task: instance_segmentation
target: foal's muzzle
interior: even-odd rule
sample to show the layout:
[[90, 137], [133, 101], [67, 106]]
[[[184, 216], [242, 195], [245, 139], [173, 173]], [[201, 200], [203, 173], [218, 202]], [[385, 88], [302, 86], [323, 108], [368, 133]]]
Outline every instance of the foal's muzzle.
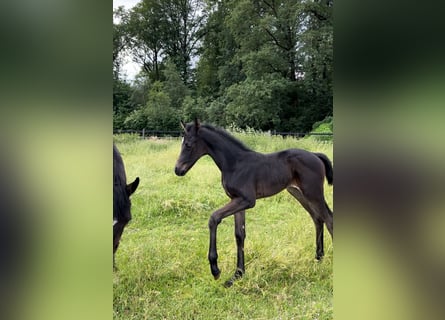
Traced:
[[186, 170], [184, 165], [180, 166], [176, 165], [175, 168], [175, 174], [178, 176], [184, 176], [186, 174], [187, 170]]
[[185, 174], [185, 172], [177, 167], [175, 167], [175, 174], [178, 176], [184, 176]]

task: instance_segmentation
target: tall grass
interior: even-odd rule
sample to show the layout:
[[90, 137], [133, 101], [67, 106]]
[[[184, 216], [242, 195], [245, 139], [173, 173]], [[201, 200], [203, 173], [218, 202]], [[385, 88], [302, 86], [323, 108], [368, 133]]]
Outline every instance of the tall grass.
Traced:
[[[126, 167], [128, 181], [140, 176], [141, 180], [140, 186], [132, 198], [132, 209], [133, 219], [125, 230], [116, 257], [118, 270], [114, 272], [113, 281], [114, 294], [113, 311], [114, 319], [332, 319], [332, 277], [333, 249], [329, 233], [325, 232], [325, 257], [322, 262], [315, 261], [315, 231], [310, 215], [285, 191], [273, 197], [257, 201], [256, 207], [247, 211], [246, 216], [247, 239], [245, 243], [246, 275], [229, 289], [223, 287], [224, 281], [232, 276], [236, 266], [236, 248], [232, 217], [226, 219], [218, 226], [218, 243], [219, 265], [222, 271], [221, 280], [214, 281], [209, 268], [207, 259], [208, 241], [208, 218], [213, 211], [227, 203], [228, 199], [220, 183], [220, 173], [210, 157], [200, 159], [186, 176], [177, 178], [173, 170], [180, 148], [180, 139], [141, 139], [127, 135], [115, 136], [115, 141], [122, 154]], [[262, 152], [271, 152], [288, 148], [297, 148], [326, 153], [332, 160], [332, 144], [309, 138], [301, 139], [276, 137], [261, 133], [236, 132], [236, 136], [252, 149]], [[328, 203], [332, 209], [332, 187], [326, 185], [325, 193]]]

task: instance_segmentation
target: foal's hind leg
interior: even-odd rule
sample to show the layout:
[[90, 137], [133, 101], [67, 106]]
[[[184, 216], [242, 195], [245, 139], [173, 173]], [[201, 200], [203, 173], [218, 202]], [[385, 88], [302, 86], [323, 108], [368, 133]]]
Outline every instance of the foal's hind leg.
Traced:
[[235, 224], [235, 235], [237, 247], [237, 268], [232, 278], [225, 282], [225, 287], [229, 287], [233, 285], [234, 281], [241, 278], [245, 272], [244, 255], [244, 241], [246, 236], [245, 227], [245, 211], [241, 211], [234, 214]]
[[324, 230], [323, 226], [325, 222], [332, 237], [333, 231], [332, 214], [323, 198], [318, 197], [314, 197], [311, 199], [304, 195], [300, 189], [293, 187], [288, 187], [287, 191], [298, 200], [311, 216], [313, 220], [315, 225], [316, 235], [316, 259], [319, 260], [324, 256]]
[[328, 229], [329, 233], [330, 233], [332, 238], [333, 238], [333, 214], [326, 202], [325, 200], [325, 205], [327, 212], [326, 221], [325, 221], [327, 229]]

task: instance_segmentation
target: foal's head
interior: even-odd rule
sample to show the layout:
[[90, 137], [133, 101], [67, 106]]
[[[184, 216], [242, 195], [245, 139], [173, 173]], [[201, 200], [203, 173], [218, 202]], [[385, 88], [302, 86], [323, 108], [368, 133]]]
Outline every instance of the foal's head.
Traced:
[[182, 142], [181, 151], [178, 159], [176, 163], [175, 170], [176, 175], [183, 176], [191, 169], [198, 159], [207, 153], [207, 149], [206, 145], [204, 141], [199, 135], [200, 127], [200, 122], [196, 118], [194, 122], [186, 125], [181, 122], [181, 125], [184, 131], [183, 141]]

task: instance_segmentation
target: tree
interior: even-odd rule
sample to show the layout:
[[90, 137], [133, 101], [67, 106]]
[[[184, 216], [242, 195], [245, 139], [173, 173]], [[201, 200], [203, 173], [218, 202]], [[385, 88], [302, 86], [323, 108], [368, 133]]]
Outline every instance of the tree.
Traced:
[[[143, 0], [130, 11], [121, 10], [119, 28], [116, 28], [116, 42], [112, 56], [115, 62], [115, 52], [124, 52], [120, 45], [130, 49], [135, 60], [141, 63], [143, 71], [138, 79], [131, 85], [132, 94], [130, 98], [133, 108], [139, 109], [126, 118], [128, 125], [152, 128], [160, 123], [168, 128], [166, 113], [170, 114], [170, 119], [196, 116], [220, 126], [252, 127], [256, 129], [284, 131], [309, 131], [314, 123], [332, 115], [332, 67], [333, 53], [332, 19], [333, 1], [325, 0], [304, 1], [300, 0]], [[142, 117], [151, 117], [158, 121], [147, 120]]]
[[185, 84], [191, 85], [191, 75], [190, 71], [191, 65], [191, 61], [195, 55], [200, 41], [203, 35], [202, 31], [207, 17], [204, 10], [204, 3], [200, 0], [167, 0], [162, 1], [163, 5], [162, 11], [166, 26], [164, 35], [165, 51], [166, 55], [177, 67]]
[[176, 129], [180, 120], [179, 115], [171, 106], [171, 99], [165, 91], [162, 82], [156, 81], [152, 86], [149, 93], [149, 97], [146, 105], [141, 107], [134, 111], [126, 118], [125, 123], [129, 128], [139, 130], [143, 129], [160, 131]]
[[204, 35], [199, 53], [200, 53], [200, 58], [197, 64], [197, 95], [207, 99], [214, 100], [223, 94], [225, 90], [233, 84], [245, 79], [245, 75], [241, 73], [241, 66], [239, 61], [234, 58], [239, 46], [236, 42], [231, 31], [226, 22], [232, 13], [233, 1], [224, 1], [212, 0], [208, 2], [206, 9], [208, 17], [207, 22], [202, 31]]
[[[234, 102], [234, 90], [240, 94], [248, 94], [253, 87], [264, 90], [264, 94], [274, 92], [281, 92], [280, 100], [270, 99], [266, 96], [257, 102], [257, 110], [251, 109], [245, 121], [252, 120], [252, 115], [264, 117], [264, 111], [268, 116], [268, 122], [274, 124], [276, 129], [305, 131], [310, 129], [312, 124], [332, 113], [332, 1], [315, 1], [311, 2], [290, 0], [275, 1], [271, 0], [235, 0], [229, 17], [225, 21], [239, 47], [231, 62], [238, 60], [241, 67], [241, 73], [245, 74], [244, 87], [241, 82], [233, 84], [234, 89], [228, 88], [224, 94]], [[242, 114], [242, 109], [248, 110], [252, 100], [247, 100], [242, 104], [238, 104], [238, 114]], [[286, 80], [278, 91], [276, 87], [277, 81], [263, 81], [280, 78]], [[233, 102], [229, 102], [229, 116], [234, 112]], [[278, 116], [285, 121], [276, 121], [277, 113], [278, 109]], [[266, 122], [264, 118], [261, 122], [264, 126]], [[271, 104], [266, 108], [265, 101]], [[259, 125], [258, 119], [254, 121]]]
[[125, 47], [124, 42], [124, 38], [123, 31], [120, 25], [116, 24], [113, 24], [113, 74], [114, 78], [117, 78], [120, 71], [120, 55], [122, 51], [123, 51]]
[[249, 127], [264, 130], [273, 130], [280, 126], [283, 108], [288, 102], [288, 97], [286, 93], [289, 83], [287, 79], [275, 76], [268, 76], [260, 80], [247, 78], [247, 80], [237, 84], [232, 85], [227, 91], [226, 95], [229, 101], [227, 105], [225, 114], [226, 122], [231, 125], [233, 124], [237, 127], [244, 128]]
[[[248, 75], [257, 75], [263, 73], [278, 73], [292, 81], [296, 81], [296, 64], [295, 59], [297, 38], [296, 37], [297, 31], [301, 17], [300, 12], [301, 2], [293, 0], [281, 1], [267, 0], [258, 0], [254, 1], [246, 0], [240, 0], [235, 2], [232, 14], [227, 22], [239, 46], [239, 58], [244, 62], [243, 67]], [[257, 68], [261, 69], [259, 72]]]
[[197, 99], [190, 97], [192, 96], [186, 96], [183, 102], [181, 115], [181, 119], [186, 121], [192, 119], [198, 118], [201, 119], [205, 119], [208, 121], [209, 116], [207, 112], [207, 102], [201, 97], [195, 98]]
[[134, 61], [140, 64], [143, 71], [155, 81], [160, 80], [160, 66], [162, 59], [164, 45], [163, 40], [165, 25], [165, 20], [162, 15], [162, 1], [158, 0], [143, 0], [135, 5], [133, 8], [120, 14], [121, 24], [126, 31], [128, 46], [131, 51]]
[[172, 62], [168, 61], [165, 65], [165, 70], [164, 68], [163, 73], [165, 80], [163, 83], [164, 89], [167, 94], [171, 100], [171, 107], [178, 111], [181, 107], [184, 99], [189, 93], [189, 90], [182, 80], [180, 75], [175, 66]]
[[305, 93], [303, 98], [303, 102], [307, 107], [306, 114], [308, 115], [309, 121], [313, 123], [321, 120], [328, 116], [332, 115], [333, 95], [332, 81], [333, 67], [333, 48], [332, 1], [324, 0], [304, 3], [303, 13], [305, 18], [300, 37], [302, 45], [298, 53], [298, 57], [302, 64], [301, 72], [304, 73], [304, 81], [302, 81], [302, 88]]
[[142, 69], [155, 81], [161, 80], [161, 71], [162, 65], [167, 59], [174, 63], [181, 76], [182, 81], [186, 84], [192, 84], [191, 63], [195, 56], [202, 35], [201, 31], [206, 19], [202, 0], [143, 0], [127, 11], [121, 9], [117, 14], [120, 19], [120, 25], [125, 32], [125, 37], [134, 60], [141, 65]]
[[124, 122], [127, 117], [136, 107], [132, 99], [132, 90], [131, 85], [122, 80], [118, 79], [114, 79], [113, 84], [113, 129], [125, 129], [125, 125]]

